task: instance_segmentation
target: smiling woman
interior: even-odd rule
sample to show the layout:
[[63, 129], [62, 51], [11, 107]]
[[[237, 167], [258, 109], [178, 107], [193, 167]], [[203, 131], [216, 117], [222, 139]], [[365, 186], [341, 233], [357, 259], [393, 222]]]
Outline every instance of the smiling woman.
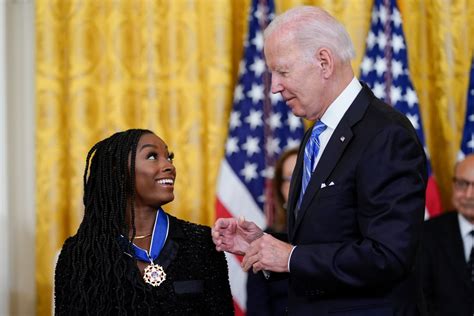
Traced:
[[234, 315], [225, 256], [215, 250], [211, 237], [210, 228], [180, 220], [164, 212], [161, 206], [173, 200], [176, 170], [173, 164], [173, 157], [164, 141], [150, 131], [135, 129], [117, 133], [97, 143], [88, 153], [84, 175], [84, 217], [76, 235], [66, 240], [57, 263], [55, 277], [55, 314], [60, 315], [96, 314], [117, 315], [149, 315], [153, 314], [180, 315]]

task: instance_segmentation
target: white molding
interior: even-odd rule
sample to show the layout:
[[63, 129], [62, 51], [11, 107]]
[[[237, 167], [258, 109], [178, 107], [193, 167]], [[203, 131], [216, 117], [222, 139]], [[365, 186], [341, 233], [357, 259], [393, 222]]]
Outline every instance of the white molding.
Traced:
[[9, 4], [21, 4], [34, 5], [35, 0], [0, 0], [0, 2], [5, 2]]
[[0, 1], [0, 253], [4, 255], [0, 255], [0, 315], [9, 315], [9, 271], [10, 263], [8, 258], [5, 254], [9, 254], [8, 217], [8, 205], [7, 182], [7, 162], [6, 158], [7, 154], [7, 136], [8, 131], [7, 127], [6, 88], [7, 81], [6, 72], [6, 3]]
[[34, 12], [34, 1], [7, 0], [6, 13], [6, 117], [7, 140], [6, 157], [8, 203], [7, 210], [8, 224], [7, 233], [10, 239], [7, 255], [9, 262], [9, 291], [8, 296], [10, 315], [36, 315], [35, 268], [35, 237], [36, 231], [35, 198], [35, 125], [34, 80], [35, 76], [34, 57], [35, 47]]

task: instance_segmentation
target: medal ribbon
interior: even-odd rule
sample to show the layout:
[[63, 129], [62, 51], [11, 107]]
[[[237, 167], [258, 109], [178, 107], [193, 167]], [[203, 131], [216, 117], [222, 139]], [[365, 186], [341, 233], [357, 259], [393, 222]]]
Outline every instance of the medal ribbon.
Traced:
[[141, 261], [153, 263], [153, 261], [157, 259], [162, 249], [167, 238], [169, 227], [168, 218], [165, 212], [160, 208], [159, 208], [156, 216], [155, 223], [150, 244], [151, 243], [150, 252], [139, 247], [132, 243], [132, 247], [134, 251], [135, 258]]

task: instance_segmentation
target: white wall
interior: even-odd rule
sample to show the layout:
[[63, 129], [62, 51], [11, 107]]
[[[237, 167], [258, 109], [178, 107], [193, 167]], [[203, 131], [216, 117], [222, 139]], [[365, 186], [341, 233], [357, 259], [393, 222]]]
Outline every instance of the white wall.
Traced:
[[35, 315], [35, 171], [34, 167], [35, 147], [34, 64], [35, 41], [34, 20], [34, 0], [0, 0], [0, 165], [0, 208], [0, 315]]

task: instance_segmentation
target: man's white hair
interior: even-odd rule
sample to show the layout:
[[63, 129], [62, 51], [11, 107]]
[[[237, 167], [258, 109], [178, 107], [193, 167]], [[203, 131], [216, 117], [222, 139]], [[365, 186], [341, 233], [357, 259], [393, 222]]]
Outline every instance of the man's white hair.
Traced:
[[344, 26], [333, 17], [326, 11], [318, 7], [310, 6], [300, 6], [289, 10], [278, 16], [268, 25], [264, 32], [264, 39], [268, 38], [271, 34], [277, 30], [280, 32], [287, 32], [294, 36], [293, 38], [303, 51], [304, 56], [311, 60], [317, 50], [323, 47], [330, 50], [344, 62], [348, 62], [355, 57], [355, 51], [351, 40]]

